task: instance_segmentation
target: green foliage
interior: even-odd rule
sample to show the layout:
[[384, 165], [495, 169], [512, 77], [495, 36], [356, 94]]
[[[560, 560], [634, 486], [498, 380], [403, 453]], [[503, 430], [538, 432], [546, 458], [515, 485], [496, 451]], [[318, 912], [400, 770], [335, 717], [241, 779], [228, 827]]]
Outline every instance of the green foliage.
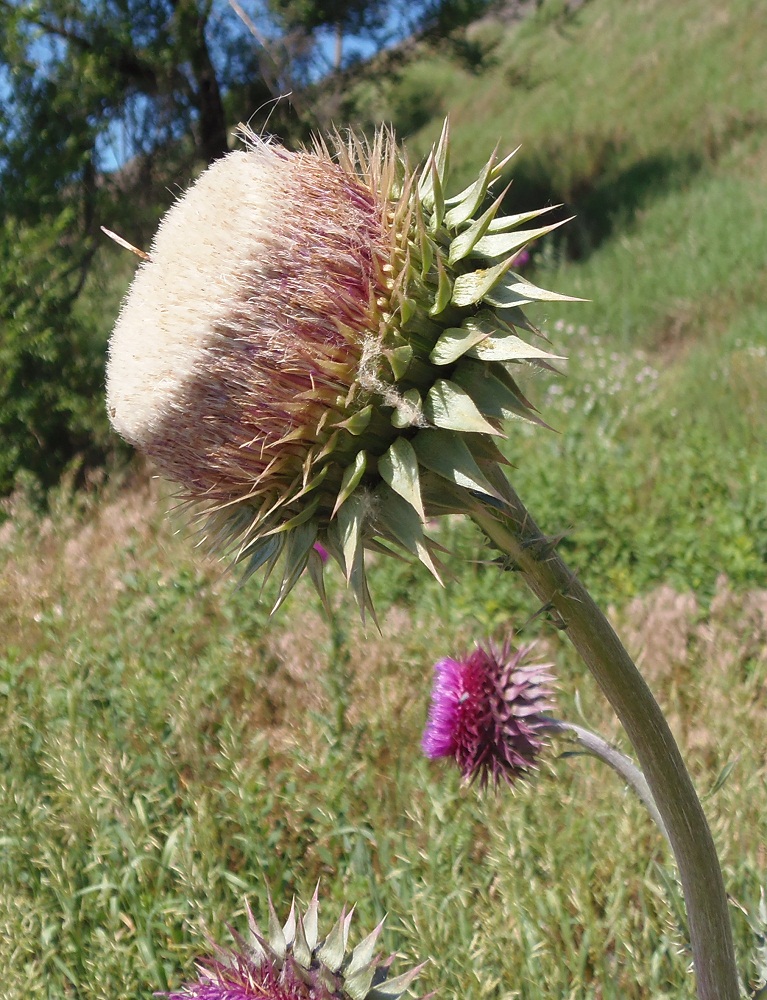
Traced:
[[[211, 5], [193, 0], [180, 4], [157, 0], [148, 3], [135, 0], [102, 0], [86, 5], [68, 0], [42, 0], [34, 5], [7, 0], [0, 6], [0, 64], [9, 68], [2, 148], [2, 171], [7, 180], [32, 182], [31, 205], [38, 199], [38, 177], [46, 181], [46, 194], [80, 174], [89, 160], [97, 171], [101, 169], [111, 131], [120, 122], [127, 147], [122, 156], [150, 153], [163, 143], [191, 131], [193, 120], [199, 122], [196, 137], [199, 155], [204, 161], [227, 150], [227, 139], [218, 79], [213, 68], [205, 30]], [[231, 60], [225, 66], [235, 77], [242, 67]], [[39, 158], [42, 150], [49, 157], [44, 163]]]
[[103, 367], [100, 359], [105, 345], [72, 314], [72, 301], [76, 292], [77, 268], [64, 241], [69, 227], [68, 213], [62, 213], [50, 227], [31, 228], [6, 219], [0, 230], [0, 480], [0, 494], [9, 492], [20, 469], [32, 473], [45, 488], [54, 485], [72, 461], [90, 466], [101, 464], [118, 446], [110, 435], [103, 404]]
[[299, 26], [310, 33], [321, 27], [337, 27], [346, 32], [359, 33], [382, 28], [389, 13], [383, 0], [343, 0], [339, 2], [323, 2], [323, 0], [269, 0], [269, 7], [290, 30]]
[[390, 115], [397, 124], [397, 133], [404, 138], [419, 130], [431, 120], [444, 116], [447, 110], [445, 97], [450, 91], [453, 81], [453, 72], [435, 60], [423, 59], [394, 77], [389, 93]]

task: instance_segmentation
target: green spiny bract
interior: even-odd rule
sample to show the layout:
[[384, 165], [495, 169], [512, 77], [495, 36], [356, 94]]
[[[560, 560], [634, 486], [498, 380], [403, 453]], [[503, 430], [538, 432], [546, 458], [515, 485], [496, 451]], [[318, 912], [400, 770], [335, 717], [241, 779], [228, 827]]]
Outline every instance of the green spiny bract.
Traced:
[[205, 541], [244, 565], [246, 575], [283, 564], [278, 607], [306, 567], [324, 597], [319, 541], [342, 567], [362, 609], [372, 607], [365, 575], [364, 549], [404, 550], [415, 555], [438, 577], [437, 545], [423, 532], [427, 518], [466, 509], [471, 493], [503, 504], [506, 486], [497, 441], [508, 418], [538, 419], [514, 378], [518, 364], [546, 365], [553, 356], [518, 335], [536, 333], [521, 309], [530, 302], [569, 299], [536, 287], [512, 271], [515, 256], [530, 242], [556, 227], [522, 228], [547, 209], [511, 216], [498, 216], [503, 194], [484, 207], [508, 160], [492, 156], [473, 185], [448, 198], [448, 127], [420, 169], [409, 169], [388, 132], [379, 131], [371, 145], [353, 137], [295, 153], [247, 135], [248, 147], [213, 164], [167, 214], [129, 292], [111, 340], [107, 382], [109, 414], [117, 430], [155, 461], [202, 518]]
[[389, 970], [394, 956], [383, 960], [375, 954], [376, 943], [382, 929], [381, 923], [348, 954], [347, 947], [353, 908], [348, 914], [344, 908], [329, 934], [324, 939], [319, 936], [319, 910], [317, 892], [303, 915], [292, 904], [287, 921], [281, 927], [270, 898], [268, 934], [263, 934], [248, 906], [248, 932], [245, 938], [237, 936], [237, 950], [217, 948], [211, 962], [201, 964], [199, 980], [184, 987], [182, 992], [170, 994], [170, 1000], [257, 1000], [398, 1000], [408, 989], [423, 967], [419, 966], [389, 979]]

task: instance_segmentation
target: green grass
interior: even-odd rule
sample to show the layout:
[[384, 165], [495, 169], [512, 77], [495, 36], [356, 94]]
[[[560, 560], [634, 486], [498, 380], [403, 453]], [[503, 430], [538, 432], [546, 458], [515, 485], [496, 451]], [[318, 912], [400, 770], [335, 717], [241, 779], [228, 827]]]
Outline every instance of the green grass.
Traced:
[[[432, 56], [445, 111], [449, 110], [456, 132], [456, 161], [466, 182], [482, 164], [485, 150], [501, 138], [515, 146], [522, 142], [521, 162], [534, 162], [538, 178], [548, 179], [559, 200], [573, 196], [590, 180], [604, 186], [656, 160], [659, 166], [711, 160], [730, 148], [733, 142], [766, 126], [760, 88], [765, 79], [763, 52], [764, 19], [759, 0], [737, 0], [724, 8], [711, 0], [681, 0], [671, 8], [660, 0], [642, 0], [627, 7], [618, 0], [591, 0], [573, 14], [545, 17], [559, 5], [548, 0], [539, 16], [503, 32], [491, 30], [480, 35], [487, 49], [481, 72], [455, 72], [452, 93], [442, 81], [437, 68], [449, 59], [446, 53]], [[420, 150], [435, 137], [436, 121], [415, 136]], [[413, 73], [423, 73], [417, 63]]]
[[[418, 750], [433, 660], [469, 643], [492, 613], [484, 590], [457, 579], [443, 594], [416, 570], [407, 609], [387, 595], [401, 584], [398, 567], [381, 564], [373, 572], [373, 587], [382, 611], [383, 636], [361, 632], [347, 598], [334, 586], [333, 599], [346, 629], [347, 660], [334, 648], [313, 597], [303, 583], [280, 617], [270, 621], [251, 587], [239, 589], [156, 515], [162, 504], [142, 487], [74, 513], [66, 504], [41, 526], [18, 511], [17, 527], [3, 536], [0, 625], [9, 642], [0, 669], [3, 847], [0, 951], [6, 996], [146, 997], [181, 981], [205, 946], [204, 930], [225, 941], [227, 923], [242, 923], [245, 894], [263, 907], [264, 879], [284, 906], [293, 890], [307, 897], [318, 878], [332, 903], [357, 899], [360, 928], [390, 913], [387, 945], [409, 958], [432, 957], [423, 987], [462, 996], [693, 997], [674, 907], [679, 907], [665, 846], [636, 801], [593, 760], [550, 756], [535, 784], [495, 798], [459, 788], [458, 775], [421, 760]], [[670, 590], [629, 607], [619, 618], [632, 649], [645, 648], [645, 666], [687, 753], [701, 791], [711, 788], [725, 764], [737, 759], [735, 773], [707, 803], [733, 898], [753, 909], [763, 874], [765, 764], [760, 752], [766, 667], [767, 599], [762, 591], [745, 600], [723, 584], [710, 608]], [[540, 620], [526, 630], [559, 665], [561, 715], [577, 719], [576, 691], [592, 725], [617, 738], [617, 729], [582, 669], [551, 627]], [[347, 715], [340, 720], [327, 684], [342, 684], [349, 694]], [[743, 917], [734, 910], [743, 964], [751, 942]], [[445, 619], [455, 636], [440, 636]]]
[[[295, 890], [306, 900], [321, 879], [327, 925], [342, 900], [358, 901], [358, 931], [390, 913], [384, 945], [409, 960], [431, 957], [420, 990], [470, 998], [693, 998], [680, 904], [667, 849], [638, 804], [602, 766], [587, 758], [549, 756], [535, 783], [496, 797], [461, 788], [456, 773], [424, 762], [418, 749], [434, 661], [512, 623], [558, 666], [560, 714], [620, 741], [621, 734], [591, 680], [513, 573], [502, 573], [473, 528], [452, 518], [438, 528], [452, 574], [443, 590], [415, 565], [374, 561], [371, 582], [383, 630], [363, 632], [337, 578], [331, 596], [345, 640], [339, 645], [303, 582], [274, 620], [254, 581], [241, 589], [160, 514], [167, 501], [140, 475], [130, 484], [71, 496], [62, 488], [45, 517], [22, 491], [10, 501], [0, 534], [0, 993], [4, 999], [149, 997], [192, 976], [195, 958], [243, 922], [245, 895], [263, 913], [265, 880], [283, 910]], [[539, 198], [570, 202], [580, 213], [572, 234], [537, 250], [532, 279], [593, 300], [540, 311], [536, 318], [566, 361], [564, 379], [541, 372], [526, 386], [557, 434], [515, 423], [508, 444], [514, 484], [546, 532], [566, 532], [561, 551], [612, 614], [666, 712], [702, 794], [712, 791], [727, 764], [736, 764], [724, 785], [705, 800], [731, 895], [740, 969], [755, 984], [754, 937], [743, 909], [755, 914], [767, 864], [763, 718], [767, 678], [767, 459], [767, 291], [764, 172], [767, 167], [767, 124], [763, 111], [765, 26], [760, 4], [591, 0], [573, 16], [551, 1], [526, 24], [476, 35], [487, 54], [479, 72], [433, 53], [377, 91], [372, 116], [397, 117], [412, 133], [412, 150], [423, 151], [449, 109], [454, 129], [455, 186], [466, 181], [500, 136], [507, 147], [522, 141], [512, 195], [523, 209]], [[107, 271], [83, 308], [94, 316], [100, 294], [112, 300], [124, 276]]]

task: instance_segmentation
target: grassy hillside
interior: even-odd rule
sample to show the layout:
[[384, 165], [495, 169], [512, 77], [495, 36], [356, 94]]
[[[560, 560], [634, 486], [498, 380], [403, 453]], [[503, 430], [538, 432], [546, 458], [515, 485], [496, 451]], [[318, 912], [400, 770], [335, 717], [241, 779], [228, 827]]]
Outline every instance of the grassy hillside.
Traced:
[[[156, 482], [141, 474], [72, 496], [62, 487], [43, 521], [22, 489], [11, 499], [0, 533], [0, 936], [3, 999], [149, 997], [188, 978], [209, 934], [226, 941], [228, 923], [242, 927], [245, 893], [262, 914], [264, 878], [285, 907], [293, 890], [308, 898], [318, 877], [333, 904], [357, 900], [359, 930], [390, 913], [384, 948], [431, 960], [420, 987], [442, 997], [601, 1000], [693, 997], [679, 898], [667, 849], [636, 801], [594, 760], [550, 754], [535, 783], [493, 798], [460, 786], [455, 773], [424, 763], [418, 748], [434, 661], [514, 622], [559, 669], [561, 714], [621, 741], [620, 732], [584, 670], [511, 573], [500, 575], [475, 531], [451, 519], [439, 529], [454, 576], [442, 590], [417, 566], [377, 561], [370, 576], [383, 634], [364, 633], [338, 578], [330, 586], [336, 622], [328, 625], [303, 582], [275, 620], [267, 616], [274, 585], [240, 587], [161, 514], [170, 501]], [[767, 867], [765, 704], [767, 697], [767, 412], [767, 117], [763, 105], [767, 19], [759, 2], [589, 0], [573, 15], [556, 1], [516, 26], [480, 25], [471, 37], [475, 62], [423, 52], [372, 96], [366, 83], [354, 95], [360, 121], [390, 116], [410, 125], [413, 155], [425, 150], [449, 110], [454, 132], [454, 184], [461, 187], [497, 141], [519, 150], [510, 198], [520, 209], [564, 201], [579, 214], [568, 235], [539, 248], [526, 275], [592, 302], [542, 310], [535, 317], [566, 361], [566, 377], [538, 374], [527, 388], [557, 433], [515, 424], [508, 444], [516, 487], [546, 530], [568, 532], [562, 549], [613, 615], [667, 713], [702, 794], [723, 861], [743, 977], [757, 983], [751, 926]]]
[[592, 0], [572, 15], [553, 2], [503, 35], [487, 24], [476, 31], [475, 42], [485, 54], [481, 72], [459, 70], [442, 55], [424, 55], [391, 86], [387, 100], [392, 110], [402, 103], [401, 93], [439, 95], [434, 118], [409, 140], [416, 154], [428, 148], [448, 110], [453, 127], [455, 183], [465, 184], [498, 138], [505, 149], [522, 145], [510, 168], [512, 211], [562, 202], [575, 219], [536, 251], [529, 275], [538, 283], [591, 299], [587, 304], [541, 309], [536, 317], [557, 353], [568, 355], [565, 381], [542, 380], [529, 388], [559, 436], [523, 435], [510, 445], [519, 488], [550, 531], [573, 529], [572, 557], [608, 598], [623, 597], [664, 581], [710, 594], [722, 572], [741, 584], [764, 581], [767, 556], [766, 464], [762, 446], [767, 430], [767, 227], [767, 118], [760, 95], [767, 84], [767, 22], [762, 4], [746, 1], [725, 6], [697, 0], [670, 5], [650, 0], [637, 4]]

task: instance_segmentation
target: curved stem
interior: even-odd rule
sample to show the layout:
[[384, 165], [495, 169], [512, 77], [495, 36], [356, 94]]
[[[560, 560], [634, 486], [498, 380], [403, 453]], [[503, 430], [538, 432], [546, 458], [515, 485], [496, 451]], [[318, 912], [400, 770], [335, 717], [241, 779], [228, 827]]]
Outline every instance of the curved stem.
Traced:
[[585, 728], [565, 721], [551, 719], [542, 730], [551, 734], [570, 734], [574, 735], [584, 752], [601, 760], [614, 770], [631, 788], [647, 809], [651, 817], [664, 836], [668, 839], [668, 833], [658, 810], [650, 788], [642, 772], [631, 759], [618, 750], [600, 736]]
[[664, 823], [676, 860], [685, 897], [699, 1000], [739, 1000], [740, 994], [727, 901], [721, 870], [710, 830], [691, 780], [665, 718], [643, 678], [607, 620], [585, 588], [556, 553], [555, 547], [541, 532], [519, 498], [509, 486], [504, 512], [476, 500], [469, 513], [493, 544], [507, 555], [514, 568], [522, 573], [531, 589], [555, 615], [615, 710], [633, 746]]

